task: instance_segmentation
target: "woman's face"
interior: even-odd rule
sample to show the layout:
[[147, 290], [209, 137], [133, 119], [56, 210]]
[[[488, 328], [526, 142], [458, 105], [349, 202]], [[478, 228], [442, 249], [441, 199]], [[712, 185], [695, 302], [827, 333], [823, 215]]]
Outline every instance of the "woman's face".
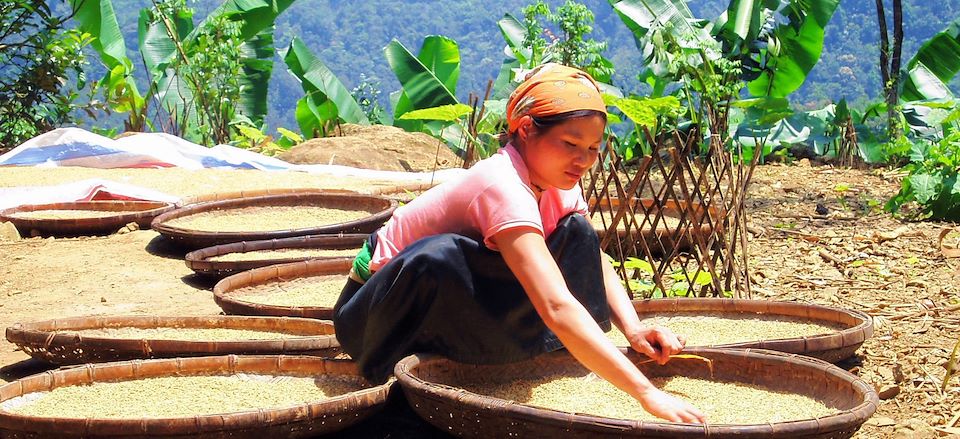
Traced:
[[531, 182], [541, 187], [553, 186], [562, 189], [572, 189], [585, 173], [593, 166], [597, 159], [604, 132], [605, 122], [600, 116], [588, 116], [571, 119], [545, 129], [537, 128], [531, 121], [522, 123], [521, 134], [523, 145], [520, 150], [530, 173]]

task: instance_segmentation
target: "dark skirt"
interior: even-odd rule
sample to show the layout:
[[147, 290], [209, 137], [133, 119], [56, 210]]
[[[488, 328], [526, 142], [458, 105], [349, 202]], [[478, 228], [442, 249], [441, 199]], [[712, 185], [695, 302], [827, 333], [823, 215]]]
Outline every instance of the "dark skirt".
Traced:
[[[564, 347], [553, 332], [548, 329], [499, 252], [488, 249], [482, 241], [456, 234], [442, 234], [424, 238], [411, 244], [378, 271], [364, 285], [350, 279], [335, 306], [334, 320], [336, 335], [342, 347], [358, 364], [362, 373], [373, 381], [382, 382], [392, 373], [395, 363], [409, 354], [418, 352], [439, 354], [460, 362], [479, 364], [492, 364], [518, 361]], [[571, 214], [561, 220], [556, 230], [546, 241], [549, 251], [557, 262], [569, 289], [605, 332], [610, 329], [610, 313], [604, 290], [597, 235], [588, 221], [580, 214]]]

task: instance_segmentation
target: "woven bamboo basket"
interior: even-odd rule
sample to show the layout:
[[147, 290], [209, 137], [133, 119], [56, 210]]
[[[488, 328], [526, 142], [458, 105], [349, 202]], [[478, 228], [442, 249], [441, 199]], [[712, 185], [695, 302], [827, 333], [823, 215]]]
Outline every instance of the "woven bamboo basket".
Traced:
[[[100, 235], [113, 233], [127, 224], [135, 222], [143, 229], [149, 228], [152, 220], [157, 216], [174, 208], [173, 204], [169, 203], [148, 201], [123, 201], [110, 200], [106, 201], [84, 201], [20, 206], [0, 211], [0, 221], [8, 221], [13, 223], [23, 235], [29, 234], [34, 229], [42, 235], [67, 236]], [[63, 210], [111, 212], [106, 216], [70, 218], [29, 218], [19, 217], [17, 213], [35, 212], [45, 210]]]
[[741, 299], [683, 298], [651, 299], [634, 301], [633, 305], [641, 318], [674, 314], [681, 315], [715, 314], [735, 316], [779, 316], [835, 326], [843, 328], [829, 333], [793, 338], [754, 341], [711, 346], [721, 348], [762, 348], [788, 353], [802, 354], [834, 363], [853, 356], [864, 341], [873, 335], [873, 322], [869, 315], [858, 311], [818, 305], [793, 302]]
[[355, 257], [321, 257], [309, 258], [305, 257], [264, 259], [235, 261], [220, 261], [212, 260], [214, 257], [232, 253], [243, 253], [264, 250], [299, 249], [326, 249], [330, 250], [353, 249], [359, 249], [369, 236], [365, 234], [346, 234], [342, 235], [316, 235], [268, 240], [256, 241], [246, 241], [209, 247], [194, 251], [186, 254], [185, 259], [186, 265], [197, 273], [209, 277], [220, 278], [243, 271], [271, 265], [304, 261], [310, 259], [343, 259], [352, 261]]
[[317, 306], [296, 307], [292, 306], [278, 306], [261, 304], [243, 300], [242, 296], [238, 296], [235, 291], [244, 287], [253, 287], [264, 284], [279, 281], [287, 281], [303, 277], [330, 275], [343, 275], [345, 283], [352, 264], [351, 260], [336, 259], [324, 260], [316, 259], [293, 263], [275, 265], [254, 269], [229, 276], [219, 281], [214, 288], [214, 298], [217, 304], [228, 314], [302, 317], [328, 320], [333, 318], [333, 309], [329, 307]]
[[[138, 359], [233, 354], [264, 354], [297, 353], [333, 356], [340, 350], [331, 322], [311, 319], [234, 316], [170, 317], [148, 316], [96, 316], [70, 318], [15, 324], [6, 329], [6, 338], [32, 357], [60, 365]], [[258, 330], [299, 335], [294, 338], [255, 340], [201, 341], [185, 340], [120, 338], [108, 336], [83, 336], [74, 331], [108, 328], [185, 328], [198, 329], [205, 328]]]
[[[709, 208], [709, 217], [704, 214], [708, 211], [698, 203], [690, 202], [685, 206], [673, 200], [663, 201], [662, 216], [658, 219], [656, 230], [651, 227], [660, 209], [654, 199], [635, 199], [633, 213], [637, 216], [636, 223], [630, 222], [631, 232], [639, 235], [637, 239], [643, 239], [653, 253], [659, 253], [661, 248], [669, 250], [677, 246], [682, 249], [690, 248], [698, 237], [706, 237], [713, 233], [713, 223], [719, 222], [722, 217], [716, 208]], [[629, 220], [623, 216], [614, 227], [613, 220], [621, 206], [619, 197], [599, 202], [595, 199], [590, 199], [589, 208], [592, 219], [602, 214], [606, 227], [594, 226], [601, 239], [615, 229], [620, 237], [627, 235], [625, 224]], [[678, 230], [677, 222], [685, 214], [688, 221]], [[646, 221], [640, 219], [644, 212], [650, 212]], [[635, 229], [639, 226], [640, 230]]]
[[[301, 438], [336, 432], [362, 421], [382, 409], [394, 384], [392, 379], [386, 383], [316, 402], [283, 408], [270, 408], [222, 414], [184, 417], [127, 419], [35, 417], [19, 415], [0, 410], [0, 437], [46, 439], [179, 437], [202, 438]], [[176, 376], [208, 376], [244, 374], [309, 377], [325, 374], [343, 376], [359, 376], [355, 362], [298, 356], [230, 356], [221, 356], [120, 362], [57, 370], [24, 378], [0, 387], [0, 402], [33, 392], [42, 392], [65, 386]]]
[[[394, 200], [383, 197], [368, 195], [320, 192], [308, 192], [238, 198], [207, 202], [190, 205], [168, 212], [155, 218], [152, 224], [153, 229], [183, 248], [196, 249], [235, 242], [263, 240], [322, 234], [372, 233], [389, 219], [398, 203]], [[187, 229], [168, 225], [171, 220], [199, 213], [251, 207], [269, 207], [271, 206], [311, 206], [368, 212], [370, 214], [362, 219], [331, 224], [319, 224], [314, 227], [253, 232], [217, 232]]]
[[[742, 425], [720, 424], [686, 424], [617, 419], [540, 408], [469, 392], [459, 387], [457, 383], [482, 375], [507, 384], [534, 371], [545, 374], [577, 362], [565, 350], [548, 353], [527, 361], [503, 365], [466, 365], [436, 356], [416, 355], [405, 358], [396, 365], [395, 375], [412, 407], [424, 419], [441, 429], [465, 438], [516, 437], [610, 437], [689, 438], [698, 437], [721, 438], [849, 438], [875, 412], [879, 399], [872, 387], [853, 375], [829, 363], [803, 356], [764, 350], [744, 349], [705, 349], [689, 349], [684, 352], [712, 359], [712, 373], [704, 362], [675, 358], [662, 367], [650, 362], [639, 366], [648, 377], [681, 376], [755, 384], [768, 389], [800, 394], [818, 399], [838, 409], [834, 414], [816, 419], [800, 419], [790, 422]], [[646, 358], [632, 351], [624, 351], [635, 363]]]

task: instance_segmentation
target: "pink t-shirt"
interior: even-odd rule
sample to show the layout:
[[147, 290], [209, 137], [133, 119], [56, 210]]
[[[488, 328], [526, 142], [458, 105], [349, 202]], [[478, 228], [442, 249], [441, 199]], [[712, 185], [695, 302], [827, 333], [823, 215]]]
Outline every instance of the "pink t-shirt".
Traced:
[[370, 271], [376, 271], [410, 244], [424, 237], [445, 233], [455, 233], [482, 240], [489, 249], [498, 250], [491, 238], [500, 231], [521, 226], [536, 228], [547, 238], [555, 230], [560, 219], [572, 212], [588, 213], [579, 184], [566, 191], [551, 186], [542, 194], [539, 205], [530, 187], [527, 167], [519, 153], [513, 146], [508, 144], [492, 156], [477, 163], [458, 179], [440, 185], [429, 190], [409, 203], [396, 209], [392, 217], [377, 233], [377, 244], [370, 261]]

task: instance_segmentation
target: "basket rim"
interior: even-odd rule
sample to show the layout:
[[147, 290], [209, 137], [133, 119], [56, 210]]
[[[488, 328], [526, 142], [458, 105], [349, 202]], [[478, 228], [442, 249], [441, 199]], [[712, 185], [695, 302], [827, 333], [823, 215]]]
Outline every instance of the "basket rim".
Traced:
[[313, 306], [304, 306], [300, 307], [292, 306], [267, 305], [242, 300], [230, 293], [236, 289], [244, 287], [260, 285], [277, 280], [290, 280], [305, 277], [332, 275], [346, 275], [352, 264], [352, 259], [311, 259], [303, 261], [265, 266], [227, 276], [216, 283], [213, 290], [215, 302], [227, 313], [237, 310], [249, 315], [279, 315], [322, 318], [332, 315], [333, 307]]
[[[177, 205], [169, 202], [145, 200], [89, 200], [67, 202], [21, 205], [0, 210], [0, 221], [8, 221], [19, 227], [34, 229], [51, 232], [69, 233], [73, 231], [81, 232], [91, 230], [106, 230], [132, 222], [153, 218], [175, 209]], [[112, 215], [93, 217], [65, 218], [27, 218], [17, 217], [16, 213], [39, 211], [43, 210], [86, 210], [116, 213]], [[134, 207], [131, 209], [110, 210], [103, 207]]]
[[[412, 370], [422, 363], [438, 361], [459, 364], [452, 360], [433, 354], [413, 354], [399, 361], [394, 368], [394, 375], [406, 394], [408, 390], [434, 398], [445, 396], [473, 410], [489, 411], [491, 407], [496, 407], [497, 413], [527, 418], [538, 415], [538, 422], [553, 424], [561, 423], [566, 428], [575, 425], [591, 426], [614, 430], [621, 433], [660, 433], [708, 435], [733, 434], [755, 434], [768, 435], [773, 433], [775, 425], [801, 424], [815, 421], [819, 431], [821, 424], [840, 426], [860, 425], [874, 413], [879, 405], [879, 398], [875, 390], [856, 376], [825, 361], [801, 355], [763, 349], [707, 348], [688, 348], [684, 353], [706, 356], [717, 355], [736, 355], [748, 358], [767, 359], [777, 359], [787, 362], [798, 362], [825, 371], [849, 383], [859, 395], [863, 395], [863, 400], [855, 406], [824, 417], [763, 424], [697, 424], [619, 419], [587, 414], [566, 412], [558, 410], [533, 406], [475, 393], [465, 389], [427, 381], [413, 374]], [[563, 350], [541, 355], [570, 355]], [[630, 354], [628, 349], [620, 348], [622, 352]]]
[[297, 257], [274, 259], [265, 259], [246, 261], [213, 261], [209, 258], [232, 253], [245, 253], [253, 251], [286, 249], [309, 248], [345, 247], [355, 243], [361, 245], [368, 238], [368, 234], [351, 233], [347, 234], [322, 234], [270, 239], [266, 240], [243, 241], [206, 247], [187, 253], [184, 258], [186, 265], [194, 271], [201, 274], [222, 273], [228, 273], [259, 268], [264, 266], [303, 261], [313, 259], [348, 259], [352, 261], [353, 257]]
[[[160, 431], [166, 434], [207, 433], [291, 424], [320, 418], [328, 414], [334, 414], [384, 405], [396, 382], [391, 376], [385, 383], [319, 401], [291, 406], [179, 417], [131, 418], [62, 418], [27, 416], [0, 410], [0, 428], [22, 431], [18, 426], [26, 424], [35, 432], [75, 431], [84, 434], [97, 434], [97, 430], [127, 427], [133, 436], [151, 431]], [[0, 386], [1, 402], [25, 394], [25, 380], [44, 380], [47, 391], [64, 386], [65, 377], [76, 375], [89, 377], [89, 382], [130, 381], [153, 377], [176, 376], [204, 370], [215, 372], [210, 374], [191, 374], [197, 376], [218, 376], [242, 373], [267, 373], [257, 369], [269, 364], [277, 376], [304, 376], [303, 366], [315, 366], [322, 374], [349, 375], [345, 373], [328, 371], [327, 364], [342, 365], [356, 364], [350, 360], [284, 355], [232, 355], [148, 360], [138, 360], [86, 365], [74, 368], [53, 370], [17, 380]], [[119, 370], [130, 372], [119, 380], [97, 380], [95, 376], [100, 371], [110, 372]], [[185, 427], [182, 432], [170, 431], [170, 424], [175, 422]], [[213, 370], [210, 365], [227, 366], [226, 370]], [[172, 371], [158, 370], [164, 366], [173, 367]], [[364, 403], [366, 397], [372, 397], [369, 404]], [[145, 376], [136, 376], [146, 369]]]
[[[59, 364], [69, 364], [92, 361], [84, 356], [69, 356], [64, 359], [55, 359], [41, 354], [55, 347], [82, 347], [84, 352], [93, 353], [107, 351], [132, 357], [160, 357], [168, 355], [216, 355], [239, 351], [250, 351], [264, 353], [271, 351], [315, 351], [339, 347], [331, 321], [291, 317], [219, 315], [197, 316], [109, 315], [64, 318], [14, 324], [6, 328], [5, 335], [8, 341], [18, 346], [29, 354]], [[291, 334], [295, 336], [285, 338], [222, 340], [184, 340], [161, 338], [114, 337], [103, 335], [82, 335], [71, 330], [115, 328], [181, 328], [186, 329], [213, 328], [241, 329], [246, 322], [261, 325], [247, 328]], [[326, 332], [307, 335], [294, 334], [296, 327]]]
[[[798, 317], [837, 324], [844, 324], [845, 328], [834, 332], [808, 336], [774, 339], [770, 339], [713, 345], [701, 347], [726, 348], [754, 348], [778, 350], [770, 347], [778, 347], [791, 342], [809, 346], [838, 344], [843, 347], [861, 344], [873, 335], [873, 320], [867, 313], [857, 310], [814, 304], [784, 301], [774, 301], [754, 299], [708, 298], [671, 298], [667, 299], [647, 299], [631, 301], [636, 312], [671, 312], [680, 314], [701, 311], [734, 314], [753, 314]], [[846, 316], [858, 322], [852, 326], [847, 326], [840, 320], [840, 316]], [[816, 310], [820, 312], [816, 317], [811, 316], [801, 310]], [[692, 305], [692, 309], [684, 310], [685, 305]], [[833, 315], [836, 319], [824, 318]]]
[[[334, 228], [347, 228], [363, 224], [373, 218], [389, 217], [399, 204], [396, 200], [381, 196], [356, 193], [319, 192], [296, 192], [209, 201], [186, 205], [166, 212], [153, 219], [151, 228], [165, 235], [203, 239], [263, 240], [321, 233], [323, 229]], [[339, 223], [325, 224], [321, 226], [292, 229], [283, 229], [254, 232], [243, 231], [237, 232], [202, 231], [172, 226], [165, 224], [171, 220], [216, 208], [231, 208], [248, 206], [252, 207], [267, 206], [272, 202], [291, 199], [305, 201], [332, 199], [342, 199], [347, 200], [356, 198], [381, 201], [386, 207], [364, 218]]]

